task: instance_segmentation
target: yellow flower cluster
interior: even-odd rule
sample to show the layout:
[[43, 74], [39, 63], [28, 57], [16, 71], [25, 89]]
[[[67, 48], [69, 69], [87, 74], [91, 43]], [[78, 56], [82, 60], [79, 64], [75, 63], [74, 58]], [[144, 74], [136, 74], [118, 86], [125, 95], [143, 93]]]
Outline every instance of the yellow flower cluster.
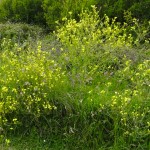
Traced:
[[[4, 119], [0, 122], [7, 123], [4, 120], [6, 114], [14, 111], [18, 112], [21, 111], [25, 113], [28, 113], [32, 115], [39, 116], [44, 112], [49, 113], [52, 109], [56, 109], [52, 101], [55, 96], [56, 91], [62, 86], [65, 78], [65, 74], [53, 59], [48, 59], [51, 57], [50, 53], [41, 50], [41, 44], [39, 41], [36, 51], [28, 48], [28, 51], [25, 51], [20, 47], [16, 45], [12, 51], [8, 50], [2, 51], [0, 57], [0, 112]], [[17, 118], [13, 118], [12, 122], [17, 125]], [[60, 92], [62, 91], [58, 91], [58, 93]]]

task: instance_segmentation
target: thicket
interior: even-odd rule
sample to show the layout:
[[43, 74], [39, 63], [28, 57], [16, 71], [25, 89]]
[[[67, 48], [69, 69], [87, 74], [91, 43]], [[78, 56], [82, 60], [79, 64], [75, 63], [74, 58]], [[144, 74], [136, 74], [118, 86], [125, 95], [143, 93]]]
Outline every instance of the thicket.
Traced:
[[13, 22], [22, 22], [38, 24], [46, 26], [48, 26], [50, 31], [54, 30], [56, 26], [56, 21], [59, 20], [59, 21], [64, 17], [68, 17], [70, 11], [70, 15], [75, 19], [78, 20], [79, 18], [78, 14], [80, 14], [81, 13], [83, 9], [90, 9], [91, 4], [92, 5], [96, 5], [98, 10], [100, 11], [99, 16], [103, 17], [105, 13], [109, 18], [117, 17], [118, 19], [117, 20], [123, 23], [124, 21], [131, 20], [130, 18], [135, 17], [143, 22], [148, 20], [150, 17], [150, 0], [138, 1], [140, 0], [106, 0], [64, 0], [56, 0], [58, 1], [52, 0], [1, 0], [0, 3], [0, 21], [7, 21], [9, 20]]
[[15, 22], [23, 22], [33, 24], [40, 24], [44, 25], [45, 24], [44, 13], [42, 7], [42, 0], [1, 0], [0, 3], [0, 21], [2, 22], [9, 21], [17, 23]]
[[22, 23], [15, 23], [13, 24], [9, 22], [6, 23], [0, 23], [0, 41], [1, 43], [4, 38], [5, 38], [9, 40], [10, 38], [13, 43], [18, 43], [18, 45], [20, 45], [24, 43], [26, 41], [31, 41], [29, 40], [35, 41], [42, 38], [43, 37], [45, 32], [44, 33], [44, 29], [40, 28], [40, 27], [35, 25], [33, 26], [28, 24]]
[[139, 0], [108, 0], [97, 0], [97, 5], [100, 10], [101, 10], [99, 15], [102, 16], [104, 15], [102, 14], [106, 14], [110, 17], [117, 17], [118, 19], [118, 21], [123, 22], [125, 21], [126, 13], [131, 13], [132, 15], [132, 17], [134, 17], [142, 21], [146, 20], [150, 18], [150, 12], [148, 11], [150, 8], [150, 0], [139, 1]]
[[116, 21], [116, 18], [111, 19], [105, 15], [103, 19], [99, 19], [99, 15], [94, 6], [92, 6], [91, 11], [85, 10], [79, 16], [79, 20], [63, 18], [57, 28], [53, 35], [56, 42], [56, 46], [49, 48], [42, 44], [45, 39], [38, 41], [36, 49], [30, 45], [24, 49], [16, 43], [9, 47], [11, 41], [4, 38], [1, 43], [0, 60], [0, 130], [1, 134], [0, 137], [3, 144], [9, 144], [7, 135], [25, 135], [32, 134], [44, 139], [45, 142], [50, 148], [54, 141], [61, 139], [62, 145], [61, 149], [123, 149], [133, 149], [138, 150], [150, 148], [150, 94], [149, 90], [150, 70], [150, 63], [149, 59], [150, 51], [149, 40], [147, 37], [148, 28], [143, 30], [136, 19], [132, 19], [132, 27], [125, 23], [122, 25]]

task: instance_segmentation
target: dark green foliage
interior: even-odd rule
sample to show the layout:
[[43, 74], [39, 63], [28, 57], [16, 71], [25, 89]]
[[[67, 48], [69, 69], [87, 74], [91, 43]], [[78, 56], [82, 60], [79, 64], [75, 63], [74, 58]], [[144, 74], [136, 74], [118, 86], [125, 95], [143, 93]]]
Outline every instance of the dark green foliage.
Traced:
[[133, 4], [128, 10], [132, 12], [133, 16], [141, 20], [146, 20], [150, 19], [150, 10], [149, 12], [150, 8], [150, 0], [144, 0]]
[[41, 6], [42, 5], [42, 1], [40, 0], [2, 0], [0, 3], [0, 21], [7, 21], [20, 22], [33, 23], [44, 24], [45, 22], [43, 15], [43, 10]]
[[90, 9], [91, 4], [92, 5], [96, 5], [98, 10], [100, 11], [99, 16], [103, 17], [106, 13], [110, 18], [117, 17], [118, 21], [122, 22], [126, 21], [124, 17], [124, 12], [128, 11], [131, 12], [132, 16], [142, 21], [147, 20], [150, 18], [150, 0], [138, 1], [140, 0], [86, 0], [56, 0], [58, 1], [52, 0], [1, 0], [0, 3], [0, 20], [1, 22], [6, 21], [20, 22], [33, 23], [43, 25], [47, 25], [50, 31], [54, 30], [56, 26], [56, 21], [60, 21], [65, 17], [71, 17], [77, 19], [75, 20], [79, 20], [79, 18], [78, 14], [80, 14], [83, 9]]
[[141, 1], [137, 0], [106, 0], [95, 0], [95, 3], [100, 11], [100, 16], [104, 16], [102, 15], [106, 14], [110, 17], [116, 17], [119, 19], [117, 20], [121, 22], [125, 21], [124, 18], [124, 11], [132, 11], [130, 12], [134, 15], [133, 16], [142, 21], [144, 20], [148, 20], [150, 17], [150, 10], [149, 12], [150, 6], [150, 0], [145, 0]]
[[94, 0], [81, 0], [83, 1], [77, 0], [63, 0], [65, 1], [60, 0], [54, 1], [56, 0], [44, 0], [43, 3], [44, 16], [46, 20], [47, 25], [50, 27], [50, 30], [54, 30], [56, 26], [56, 21], [61, 21], [61, 19], [65, 17], [69, 17], [76, 18], [78, 21], [78, 14], [80, 14], [83, 9], [89, 9], [92, 4], [94, 4]]

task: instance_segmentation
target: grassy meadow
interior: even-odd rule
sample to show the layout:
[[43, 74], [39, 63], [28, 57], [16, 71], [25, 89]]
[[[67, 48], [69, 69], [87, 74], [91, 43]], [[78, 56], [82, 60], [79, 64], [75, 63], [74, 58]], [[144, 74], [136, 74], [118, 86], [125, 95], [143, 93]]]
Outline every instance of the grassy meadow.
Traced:
[[97, 150], [150, 150], [150, 63], [149, 24], [147, 27], [143, 26], [134, 18], [130, 24], [117, 22], [115, 18], [111, 19], [105, 15], [101, 20], [95, 7], [93, 5], [91, 11], [83, 11], [79, 17], [80, 22], [70, 18], [62, 18], [61, 23], [57, 22], [57, 29], [52, 33], [48, 33], [42, 28], [37, 26], [20, 23], [0, 23], [0, 144], [0, 150]]

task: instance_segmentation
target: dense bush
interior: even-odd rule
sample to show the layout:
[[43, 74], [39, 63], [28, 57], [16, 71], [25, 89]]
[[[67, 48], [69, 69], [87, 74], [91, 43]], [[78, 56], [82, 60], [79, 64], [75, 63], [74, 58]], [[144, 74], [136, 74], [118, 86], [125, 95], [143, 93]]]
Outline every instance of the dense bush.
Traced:
[[[106, 70], [108, 66], [115, 67], [119, 69], [122, 64], [123, 59], [124, 55], [128, 56], [128, 59], [132, 59], [132, 61], [139, 61], [137, 57], [140, 55], [142, 55], [141, 50], [134, 52], [134, 56], [130, 55], [133, 53], [135, 47], [133, 46], [138, 46], [139, 42], [143, 41], [143, 43], [148, 42], [146, 39], [148, 29], [142, 28], [139, 24], [136, 19], [132, 20], [132, 28], [125, 22], [123, 26], [118, 22], [116, 22], [116, 18], [110, 19], [105, 14], [103, 21], [99, 19], [98, 12], [94, 9], [91, 13], [87, 13], [88, 11], [83, 12], [79, 17], [80, 21], [78, 22], [74, 19], [67, 20], [67, 18], [62, 19], [64, 25], [59, 27], [56, 33], [58, 38], [64, 47], [64, 51], [61, 51], [61, 60], [64, 55], [64, 60], [67, 60], [66, 64], [70, 64], [70, 67], [73, 67], [73, 69], [79, 71], [84, 70], [89, 71], [89, 67], [90, 65], [100, 65], [101, 62], [100, 70]], [[67, 53], [70, 57], [68, 58]], [[92, 66], [91, 69], [94, 67]], [[127, 50], [130, 49], [130, 51]], [[87, 74], [87, 72], [84, 73]]]
[[34, 25], [34, 26], [28, 24], [22, 23], [17, 23], [13, 24], [13, 23], [8, 22], [6, 23], [0, 24], [0, 37], [1, 39], [5, 38], [9, 38], [13, 40], [14, 39], [18, 39], [19, 41], [19, 38], [21, 42], [22, 41], [28, 40], [29, 37], [33, 38], [31, 39], [36, 39], [43, 35], [44, 34], [44, 30], [43, 29], [39, 27]]
[[[37, 26], [30, 25], [23, 23], [11, 23], [7, 22], [7, 23], [0, 24], [0, 42], [3, 42], [4, 38], [6, 38], [4, 39], [10, 42], [5, 45], [5, 46], [9, 47], [11, 50], [11, 46], [12, 48], [15, 42], [16, 43], [22, 47], [23, 48], [25, 48], [29, 46], [30, 45], [36, 45], [36, 41], [41, 39], [44, 35], [45, 34], [44, 29], [41, 28]], [[0, 50], [3, 50], [4, 47], [1, 44], [0, 46]]]
[[150, 14], [149, 12], [150, 6], [149, 8], [150, 4], [150, 1], [148, 0], [143, 1], [135, 0], [106, 0], [108, 1], [102, 0], [96, 0], [95, 3], [100, 10], [101, 10], [99, 15], [102, 17], [105, 13], [106, 14], [110, 17], [112, 18], [113, 17], [117, 17], [118, 19], [118, 21], [122, 22], [126, 21], [124, 19], [124, 12], [129, 11], [131, 11], [133, 17], [135, 17], [140, 20], [142, 21], [147, 20], [150, 18]]
[[78, 14], [80, 14], [82, 10], [82, 9], [86, 9], [90, 8], [90, 5], [93, 4], [93, 0], [88, 0], [90, 1], [85, 0], [79, 1], [81, 0], [63, 0], [65, 1], [57, 0], [59, 1], [51, 0], [44, 0], [42, 5], [43, 7], [44, 12], [44, 16], [46, 20], [47, 25], [49, 26], [51, 30], [55, 29], [56, 25], [56, 21], [60, 21], [61, 19], [65, 17], [69, 17], [70, 15], [70, 17], [78, 19]]
[[21, 22], [32, 23], [43, 24], [41, 25], [45, 24], [45, 22], [43, 10], [41, 6], [42, 5], [42, 1], [40, 0], [1, 0], [0, 3], [0, 21], [4, 21]]
[[50, 31], [52, 31], [55, 29], [57, 19], [59, 22], [62, 18], [66, 17], [70, 17], [69, 16], [77, 20], [79, 20], [79, 18], [78, 14], [80, 14], [81, 13], [83, 9], [90, 9], [91, 4], [92, 5], [96, 5], [98, 10], [100, 11], [99, 16], [103, 17], [105, 13], [110, 18], [118, 17], [117, 18], [117, 20], [123, 23], [125, 21], [124, 14], [124, 13], [129, 12], [131, 12], [131, 16], [136, 18], [142, 21], [146, 20], [147, 21], [150, 17], [149, 8], [150, 4], [149, 0], [142, 1], [136, 0], [116, 0], [106, 0], [108, 1], [102, 0], [63, 0], [65, 1], [59, 0], [55, 1], [55, 0], [7, 0], [1, 0], [0, 3], [0, 21], [5, 21], [22, 22], [38, 24], [42, 25], [46, 25], [48, 26]]
[[[35, 119], [43, 114], [49, 114], [53, 108], [54, 109], [56, 108], [52, 102], [60, 96], [58, 91], [60, 90], [61, 95], [61, 89], [64, 88], [63, 85], [64, 74], [58, 66], [54, 60], [50, 59], [50, 55], [47, 52], [41, 51], [41, 47], [39, 43], [37, 51], [32, 51], [29, 47], [27, 51], [22, 50], [21, 48], [16, 45], [12, 47], [11, 52], [6, 46], [10, 43], [4, 39], [1, 45], [4, 49], [6, 47], [5, 51], [1, 52], [0, 61], [1, 59], [0, 70], [0, 91], [1, 95], [0, 100], [1, 126], [9, 126], [13, 129], [13, 124], [18, 124], [24, 126], [23, 122], [25, 121], [22, 117], [30, 116]], [[30, 121], [25, 120], [30, 124]]]
[[[36, 49], [28, 47], [26, 51], [22, 50], [17, 44], [12, 45], [11, 49], [7, 46], [11, 43], [5, 39], [2, 40], [1, 47], [3, 47], [0, 57], [0, 111], [1, 115], [0, 126], [4, 133], [0, 137], [7, 142], [4, 135], [9, 133], [20, 134], [36, 133], [36, 135], [44, 138], [50, 146], [55, 141], [56, 137], [61, 139], [64, 149], [133, 149], [137, 150], [144, 149], [149, 149], [150, 106], [149, 97], [150, 63], [149, 58], [149, 50], [150, 52], [149, 42], [145, 35], [145, 31], [139, 31], [138, 22], [134, 19], [132, 27], [125, 23], [123, 26], [114, 19], [110, 19], [105, 15], [104, 19], [100, 20], [94, 5], [91, 12], [87, 11], [83, 11], [79, 16], [79, 20], [63, 18], [55, 33], [57, 46], [50, 49], [45, 47], [43, 52], [41, 42]], [[143, 42], [141, 43], [139, 36], [143, 38]]]

